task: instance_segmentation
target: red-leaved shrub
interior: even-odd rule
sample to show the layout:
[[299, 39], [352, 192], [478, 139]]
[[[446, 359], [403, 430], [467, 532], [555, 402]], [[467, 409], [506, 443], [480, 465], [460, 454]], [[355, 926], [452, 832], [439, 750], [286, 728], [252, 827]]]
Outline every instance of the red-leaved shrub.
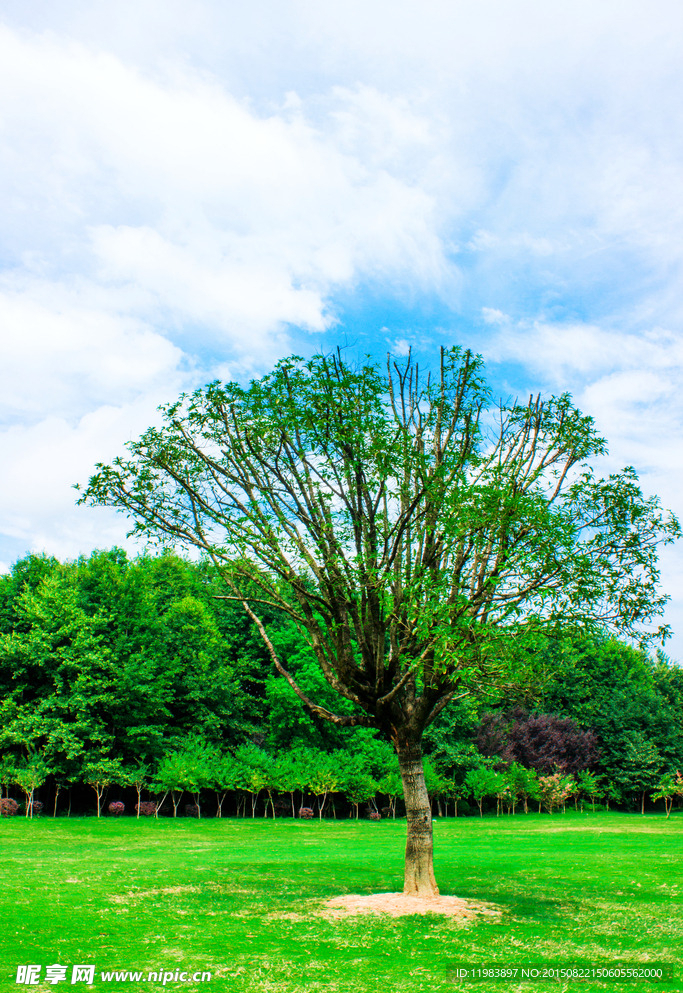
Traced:
[[16, 815], [19, 809], [19, 805], [13, 798], [2, 798], [0, 801], [0, 816], [12, 816]]
[[115, 816], [119, 816], [123, 814], [125, 810], [125, 806], [123, 802], [119, 801], [112, 801], [108, 806], [108, 810], [111, 815]]

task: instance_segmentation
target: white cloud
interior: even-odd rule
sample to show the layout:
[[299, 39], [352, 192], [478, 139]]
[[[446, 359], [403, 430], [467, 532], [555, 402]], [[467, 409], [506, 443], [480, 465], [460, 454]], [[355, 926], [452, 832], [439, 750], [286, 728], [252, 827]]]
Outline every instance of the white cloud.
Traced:
[[3, 533], [13, 539], [25, 542], [26, 548], [64, 557], [71, 557], [92, 548], [125, 543], [126, 523], [124, 517], [107, 510], [76, 508], [75, 482], [85, 483], [93, 471], [96, 462], [108, 462], [121, 453], [123, 440], [136, 437], [157, 418], [154, 404], [145, 399], [123, 407], [102, 406], [73, 423], [53, 414], [29, 426], [16, 425], [0, 433], [0, 460], [3, 466], [3, 486], [0, 492], [0, 517]]
[[138, 395], [181, 386], [182, 380], [178, 370], [182, 357], [180, 350], [161, 335], [132, 316], [117, 315], [105, 309], [106, 300], [83, 299], [80, 294], [67, 292], [59, 284], [34, 282], [23, 287], [23, 292], [0, 292], [0, 325], [3, 342], [3, 361], [0, 367], [0, 423], [34, 419], [48, 411], [70, 417], [106, 403], [114, 403]]
[[[0, 85], [14, 96], [2, 108], [4, 130], [10, 147], [17, 149], [28, 130], [32, 133], [32, 166], [27, 175], [24, 156], [4, 159], [5, 180], [34, 219], [31, 250], [43, 266], [78, 264], [92, 280], [131, 285], [165, 308], [199, 316], [224, 332], [235, 319], [239, 330], [227, 339], [235, 346], [253, 330], [265, 334], [290, 321], [319, 330], [329, 324], [323, 299], [334, 285], [353, 280], [361, 272], [409, 283], [441, 281], [446, 268], [433, 219], [434, 204], [430, 195], [394, 175], [390, 169], [393, 148], [426, 143], [418, 118], [401, 102], [393, 103], [370, 90], [337, 92], [334, 99], [339, 125], [321, 133], [290, 107], [268, 116], [256, 115], [213, 81], [196, 74], [175, 71], [161, 81], [109, 57], [47, 38], [24, 41], [5, 29], [0, 34]], [[362, 117], [366, 104], [376, 118], [378, 101], [394, 113], [381, 145], [388, 160], [381, 169], [345, 148], [353, 119]], [[25, 219], [17, 208], [5, 238], [15, 252], [24, 237]], [[55, 245], [54, 234], [71, 232], [70, 243]]]

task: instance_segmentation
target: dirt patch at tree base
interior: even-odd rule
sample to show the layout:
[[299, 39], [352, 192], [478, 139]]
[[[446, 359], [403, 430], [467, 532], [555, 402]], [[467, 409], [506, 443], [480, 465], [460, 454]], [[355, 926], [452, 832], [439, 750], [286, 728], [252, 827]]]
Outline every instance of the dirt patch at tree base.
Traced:
[[441, 896], [429, 898], [403, 895], [403, 893], [380, 893], [368, 895], [348, 895], [337, 897], [326, 902], [324, 912], [330, 916], [339, 918], [357, 914], [387, 914], [393, 916], [434, 913], [467, 920], [480, 916], [499, 917], [502, 911], [494, 905], [472, 900], [466, 900], [453, 896]]

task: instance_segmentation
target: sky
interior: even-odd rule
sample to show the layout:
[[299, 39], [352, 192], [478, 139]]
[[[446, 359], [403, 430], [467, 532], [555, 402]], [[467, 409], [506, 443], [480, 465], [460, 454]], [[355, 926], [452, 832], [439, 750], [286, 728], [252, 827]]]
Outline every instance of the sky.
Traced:
[[[549, 3], [545, 0], [344, 0], [254, 0], [250, 5], [229, 0], [3, 0], [0, 23], [0, 572], [30, 550], [70, 558], [126, 541], [127, 520], [110, 510], [75, 507], [74, 482], [86, 482], [96, 463], [109, 461], [158, 417], [157, 406], [214, 378], [248, 381], [267, 372], [280, 357], [343, 347], [378, 356], [411, 348], [426, 361], [441, 344], [458, 344], [484, 354], [493, 386], [505, 396], [568, 392], [609, 441], [609, 455], [595, 467], [605, 474], [633, 464], [645, 490], [683, 518], [683, 294], [683, 5], [674, 0]], [[672, 596], [665, 619], [676, 632], [666, 651], [683, 660], [683, 570], [680, 544], [661, 553], [662, 586]]]

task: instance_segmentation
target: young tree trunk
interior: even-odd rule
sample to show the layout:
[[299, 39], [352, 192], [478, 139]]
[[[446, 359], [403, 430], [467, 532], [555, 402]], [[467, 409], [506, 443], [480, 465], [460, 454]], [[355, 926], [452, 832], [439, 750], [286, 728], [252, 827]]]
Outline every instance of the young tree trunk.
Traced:
[[403, 785], [407, 819], [407, 838], [405, 859], [404, 894], [412, 896], [433, 897], [440, 895], [433, 872], [433, 843], [431, 806], [425, 783], [420, 742], [399, 736], [397, 744], [398, 761]]

